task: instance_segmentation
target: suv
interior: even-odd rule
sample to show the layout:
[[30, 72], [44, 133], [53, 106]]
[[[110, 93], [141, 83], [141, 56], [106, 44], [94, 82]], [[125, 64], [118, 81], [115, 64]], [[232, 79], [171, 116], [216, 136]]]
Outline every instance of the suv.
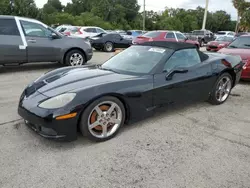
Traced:
[[216, 39], [220, 37], [234, 37], [235, 36], [235, 32], [229, 31], [218, 31], [215, 35]]
[[196, 40], [197, 38], [199, 42], [201, 47], [202, 47], [209, 42], [214, 40], [215, 38], [214, 34], [211, 31], [207, 30], [194, 30], [194, 32], [193, 30], [189, 36], [190, 38], [195, 37]]
[[104, 29], [97, 27], [80, 27], [80, 28], [77, 34], [73, 35], [75, 36], [83, 38], [92, 37], [96, 36], [102, 33], [107, 33]]
[[73, 66], [78, 65], [82, 65], [92, 58], [93, 52], [90, 43], [82, 39], [78, 38], [74, 38], [65, 36], [56, 31], [39, 21], [32, 19], [13, 16], [0, 16], [0, 60], [0, 65], [5, 65], [15, 63], [20, 64], [32, 62], [60, 62], [64, 64]]

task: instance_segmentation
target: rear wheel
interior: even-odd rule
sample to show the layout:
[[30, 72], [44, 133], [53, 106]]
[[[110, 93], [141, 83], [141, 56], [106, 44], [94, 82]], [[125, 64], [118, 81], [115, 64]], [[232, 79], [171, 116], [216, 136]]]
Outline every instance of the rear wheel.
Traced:
[[97, 141], [99, 142], [108, 140], [114, 137], [118, 132], [121, 127], [124, 123], [125, 119], [125, 109], [123, 105], [120, 100], [114, 97], [103, 97], [99, 99], [98, 99], [92, 103], [87, 107], [82, 115], [80, 126], [81, 131], [83, 135], [87, 136], [90, 140]]
[[104, 50], [107, 52], [113, 52], [114, 50], [114, 46], [112, 42], [106, 42], [104, 46]]
[[86, 62], [85, 55], [79, 50], [73, 50], [69, 51], [66, 55], [65, 60], [65, 64], [69, 66], [80, 66], [85, 64]]
[[219, 105], [225, 102], [228, 98], [231, 92], [233, 86], [233, 82], [232, 77], [229, 73], [225, 73], [220, 76], [215, 85], [212, 92], [211, 91], [211, 95], [209, 99], [209, 102], [214, 105]]

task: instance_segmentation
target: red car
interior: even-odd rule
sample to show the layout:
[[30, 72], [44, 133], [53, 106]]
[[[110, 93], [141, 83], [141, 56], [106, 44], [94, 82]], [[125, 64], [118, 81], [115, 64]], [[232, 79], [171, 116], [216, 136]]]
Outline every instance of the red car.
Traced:
[[150, 31], [143, 35], [137, 37], [131, 42], [134, 44], [140, 44], [145, 42], [156, 41], [163, 41], [180, 42], [184, 42], [194, 44], [198, 47], [199, 49], [200, 45], [198, 41], [188, 40], [188, 38], [180, 32], [176, 31]]
[[206, 48], [208, 52], [209, 51], [213, 51], [216, 52], [223, 48], [227, 47], [234, 39], [234, 37], [233, 37], [223, 36], [225, 37], [220, 37], [218, 38], [214, 41], [212, 41], [208, 43]]
[[250, 80], [250, 36], [248, 35], [244, 35], [235, 39], [229, 46], [218, 51], [220, 53], [228, 54], [237, 55], [241, 56], [242, 59], [245, 64], [243, 68], [242, 74], [241, 75], [241, 79]]

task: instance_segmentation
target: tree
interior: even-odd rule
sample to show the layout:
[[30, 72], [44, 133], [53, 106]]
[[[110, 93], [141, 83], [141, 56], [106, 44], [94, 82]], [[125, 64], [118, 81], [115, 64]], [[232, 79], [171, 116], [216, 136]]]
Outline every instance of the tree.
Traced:
[[35, 3], [34, 0], [15, 0], [11, 8], [9, 0], [1, 0], [0, 5], [0, 14], [11, 15], [21, 16], [26, 17], [37, 18], [38, 14], [38, 8], [37, 8]]
[[234, 6], [237, 10], [238, 11], [238, 15], [240, 18], [240, 25], [239, 29], [242, 30], [249, 30], [250, 28], [250, 18], [249, 14], [250, 15], [249, 11], [250, 6], [250, 2], [246, 2], [245, 0], [232, 0]]
[[62, 12], [63, 8], [64, 8], [60, 1], [61, 0], [48, 0], [48, 1], [43, 7], [43, 12], [46, 14], [51, 14], [55, 13]]

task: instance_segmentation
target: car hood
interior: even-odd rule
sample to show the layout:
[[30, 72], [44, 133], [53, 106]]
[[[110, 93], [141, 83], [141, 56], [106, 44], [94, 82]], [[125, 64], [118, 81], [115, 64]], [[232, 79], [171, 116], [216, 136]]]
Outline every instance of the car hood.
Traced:
[[220, 50], [219, 53], [228, 54], [235, 55], [239, 55], [242, 59], [243, 60], [250, 59], [250, 49], [242, 49], [228, 48], [224, 48]]
[[50, 76], [46, 77], [46, 75], [43, 79], [39, 79], [38, 83], [39, 82], [42, 82], [41, 87], [37, 91], [42, 94], [49, 97], [55, 96], [62, 93], [72, 91], [77, 89], [81, 89], [88, 88], [104, 84], [109, 83], [125, 80], [135, 79], [139, 77], [137, 76], [121, 74], [120, 74], [110, 71], [100, 69], [95, 66], [91, 65], [93, 66], [77, 67], [63, 70], [63, 71], [55, 73], [56, 74], [50, 74]]
[[226, 45], [230, 43], [231, 42], [223, 41], [212, 41], [208, 44], [213, 45], [225, 44]]

